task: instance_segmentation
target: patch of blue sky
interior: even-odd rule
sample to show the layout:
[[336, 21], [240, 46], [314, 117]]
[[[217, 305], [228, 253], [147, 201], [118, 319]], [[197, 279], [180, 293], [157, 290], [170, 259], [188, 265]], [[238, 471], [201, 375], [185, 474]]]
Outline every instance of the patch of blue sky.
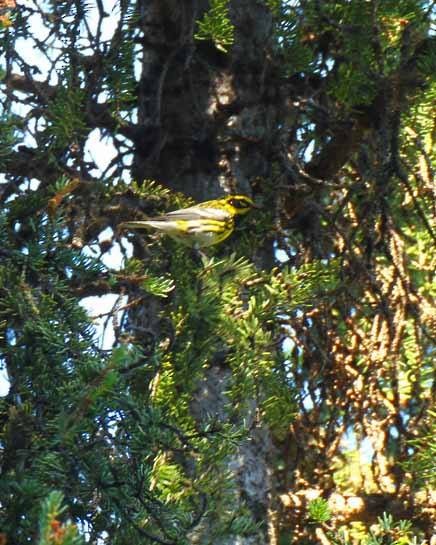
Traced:
[[283, 250], [278, 248], [275, 252], [275, 258], [281, 263], [286, 263], [290, 259], [287, 253]]
[[283, 341], [282, 344], [282, 350], [285, 355], [290, 355], [294, 349], [295, 347], [295, 342], [290, 337], [286, 337]]
[[94, 129], [89, 135], [85, 147], [85, 161], [92, 161], [100, 172], [105, 171], [108, 167], [113, 159], [117, 156], [118, 152], [113, 143], [112, 138], [107, 137], [103, 139], [100, 129]]
[[80, 301], [80, 305], [86, 310], [89, 317], [93, 323], [95, 330], [95, 339], [100, 349], [105, 350], [110, 350], [113, 346], [116, 339], [114, 329], [114, 321], [119, 323], [122, 315], [123, 309], [127, 302], [128, 297], [119, 295], [120, 294], [106, 294], [102, 296], [92, 296], [84, 298]]
[[362, 463], [370, 463], [375, 452], [370, 438], [366, 437], [359, 441], [358, 440], [358, 435], [355, 430], [354, 427], [350, 426], [343, 435], [341, 442], [340, 447], [343, 452], [359, 451], [360, 457]]
[[[132, 256], [133, 252], [133, 245], [125, 239], [123, 239], [123, 248], [122, 250], [119, 243], [114, 243], [111, 248], [100, 256], [100, 261], [110, 270], [120, 270], [123, 265], [123, 260], [125, 256], [128, 258]], [[99, 234], [96, 243], [84, 247], [82, 251], [84, 254], [94, 258], [99, 256], [101, 252], [100, 245], [104, 241], [112, 239], [113, 235], [113, 232], [111, 228], [107, 228]]]
[[0, 397], [5, 397], [8, 393], [10, 388], [10, 384], [8, 374], [6, 368], [0, 359]]

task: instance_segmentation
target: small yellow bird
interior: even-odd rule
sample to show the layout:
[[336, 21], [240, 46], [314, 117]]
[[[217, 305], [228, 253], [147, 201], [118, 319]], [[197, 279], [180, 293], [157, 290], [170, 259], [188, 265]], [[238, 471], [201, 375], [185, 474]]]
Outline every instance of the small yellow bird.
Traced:
[[249, 197], [242, 195], [231, 195], [224, 198], [203, 202], [190, 207], [169, 212], [161, 216], [149, 218], [145, 220], [131, 221], [120, 224], [120, 228], [146, 229], [151, 228], [162, 232], [176, 240], [186, 245], [197, 248], [206, 247], [222, 242], [231, 235], [234, 229], [234, 221], [237, 216], [246, 214], [253, 208], [258, 208]]

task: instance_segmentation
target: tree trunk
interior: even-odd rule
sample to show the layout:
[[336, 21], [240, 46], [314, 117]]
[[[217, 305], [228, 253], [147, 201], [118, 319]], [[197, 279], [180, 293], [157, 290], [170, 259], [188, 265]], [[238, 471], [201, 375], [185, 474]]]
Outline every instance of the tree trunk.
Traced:
[[[228, 53], [221, 52], [212, 42], [193, 42], [194, 24], [202, 15], [207, 7], [207, 2], [187, 2], [154, 0], [141, 3], [145, 41], [143, 54], [138, 116], [140, 128], [137, 135], [133, 174], [138, 182], [149, 178], [201, 201], [215, 198], [228, 191], [252, 195], [257, 179], [271, 176], [269, 155], [279, 112], [268, 102], [270, 65], [268, 58], [272, 28], [271, 14], [264, 5], [248, 0], [231, 2], [230, 15], [236, 30], [234, 45]], [[236, 482], [235, 509], [245, 504], [260, 529], [246, 538], [236, 535], [224, 542], [248, 545], [277, 543], [272, 525], [268, 521], [272, 488], [270, 464], [273, 448], [269, 432], [257, 420], [257, 404], [252, 400], [246, 414], [240, 416], [248, 433], [233, 456], [228, 459], [228, 467]], [[225, 390], [230, 378], [230, 371], [225, 364], [212, 366], [205, 372], [192, 403], [192, 414], [202, 424], [217, 418], [223, 422], [227, 419]], [[190, 535], [194, 543], [223, 543], [222, 537], [208, 542], [218, 524], [211, 515]], [[272, 245], [268, 244], [252, 257], [260, 267], [270, 267], [273, 261]]]

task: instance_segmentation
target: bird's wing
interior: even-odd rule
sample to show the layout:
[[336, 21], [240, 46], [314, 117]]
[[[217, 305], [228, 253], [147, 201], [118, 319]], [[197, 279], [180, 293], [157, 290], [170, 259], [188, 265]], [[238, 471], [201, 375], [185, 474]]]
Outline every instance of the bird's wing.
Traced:
[[212, 207], [204, 207], [194, 206], [187, 208], [173, 211], [159, 217], [149, 219], [158, 220], [166, 219], [182, 220], [211, 219], [221, 221], [229, 219], [229, 213], [225, 210], [219, 209]]

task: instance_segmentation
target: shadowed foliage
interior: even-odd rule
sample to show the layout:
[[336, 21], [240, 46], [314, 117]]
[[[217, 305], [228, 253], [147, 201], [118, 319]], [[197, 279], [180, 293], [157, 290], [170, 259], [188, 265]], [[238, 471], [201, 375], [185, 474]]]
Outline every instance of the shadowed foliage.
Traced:
[[[430, 538], [434, 509], [434, 329], [434, 230], [435, 38], [430, 26], [435, 3], [415, 0], [326, 1], [236, 0], [8, 1], [0, 0], [0, 359], [5, 379], [0, 405], [0, 545], [152, 544], [253, 545], [315, 544], [368, 545], [426, 543]], [[150, 231], [126, 234], [118, 225], [220, 197], [226, 193], [246, 194], [260, 207], [238, 221], [232, 237], [201, 254]]]

